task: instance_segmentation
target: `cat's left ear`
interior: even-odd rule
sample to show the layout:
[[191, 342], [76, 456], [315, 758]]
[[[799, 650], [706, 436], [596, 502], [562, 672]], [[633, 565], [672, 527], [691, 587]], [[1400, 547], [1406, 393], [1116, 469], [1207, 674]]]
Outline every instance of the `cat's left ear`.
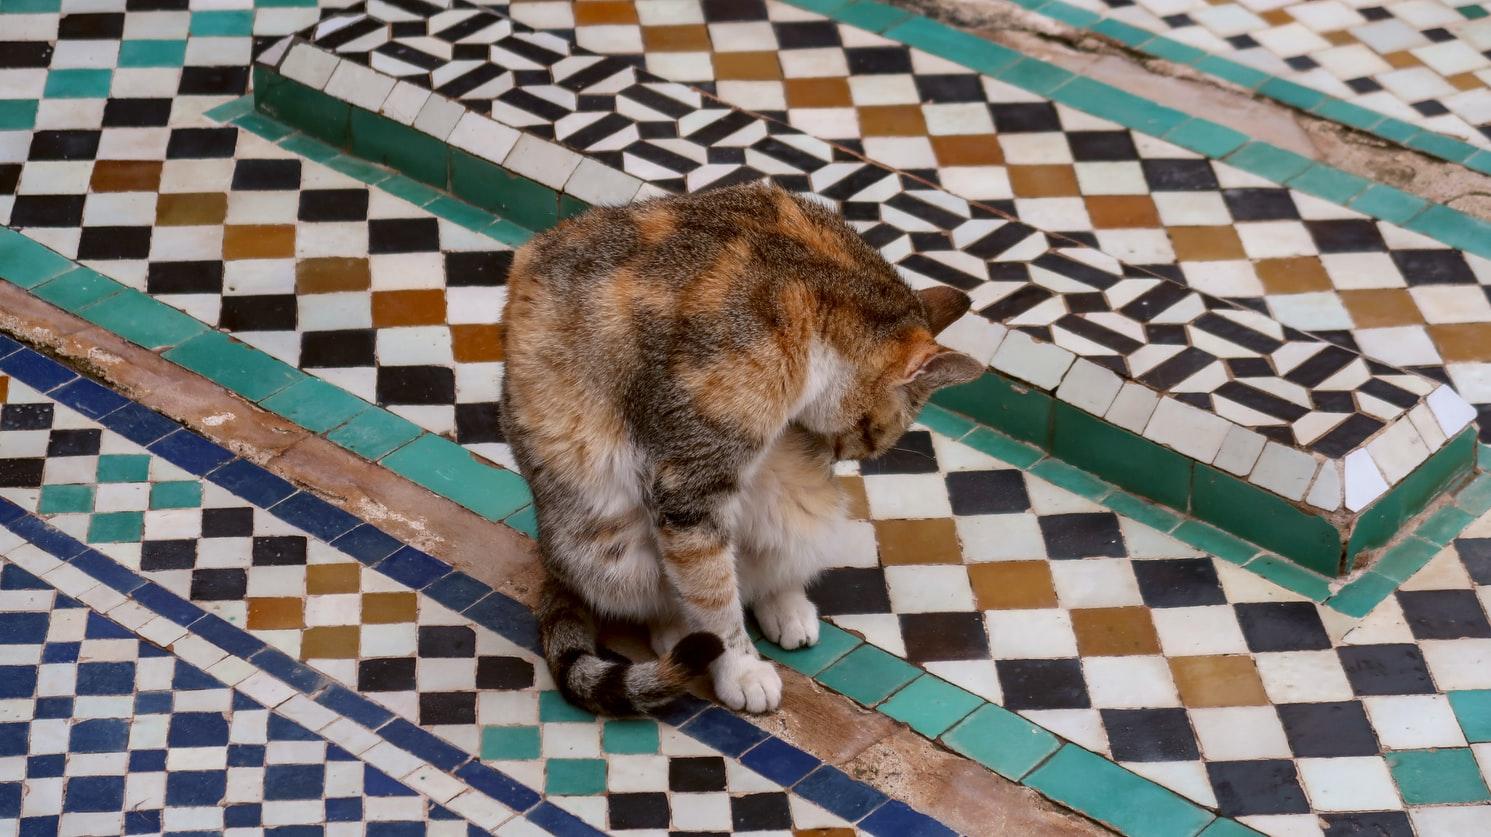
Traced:
[[984, 365], [970, 356], [936, 344], [933, 351], [923, 354], [908, 371], [906, 385], [929, 393], [947, 387], [968, 383], [978, 378], [984, 372]]
[[916, 292], [927, 313], [930, 329], [934, 335], [939, 333], [949, 325], [963, 315], [971, 307], [971, 299], [965, 294], [951, 287], [943, 285], [937, 285]]

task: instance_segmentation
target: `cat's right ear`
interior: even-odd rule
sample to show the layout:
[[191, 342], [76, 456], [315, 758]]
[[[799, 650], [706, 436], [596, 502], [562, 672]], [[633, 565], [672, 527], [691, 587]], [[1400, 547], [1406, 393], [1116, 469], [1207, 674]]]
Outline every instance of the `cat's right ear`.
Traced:
[[921, 357], [908, 376], [907, 385], [929, 393], [943, 388], [965, 384], [977, 379], [984, 372], [984, 365], [968, 355], [937, 345], [934, 351]]
[[965, 294], [951, 287], [943, 285], [938, 285], [916, 292], [926, 311], [931, 332], [935, 336], [969, 310], [972, 300]]

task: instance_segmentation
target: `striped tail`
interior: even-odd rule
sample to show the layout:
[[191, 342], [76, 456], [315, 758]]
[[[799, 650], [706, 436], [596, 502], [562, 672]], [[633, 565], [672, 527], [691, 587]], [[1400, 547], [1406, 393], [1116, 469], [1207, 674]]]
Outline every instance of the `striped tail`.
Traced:
[[722, 641], [713, 633], [699, 632], [683, 637], [668, 654], [655, 661], [636, 663], [597, 646], [593, 615], [589, 606], [566, 585], [550, 577], [543, 587], [538, 612], [540, 638], [546, 660], [560, 692], [570, 703], [595, 713], [610, 716], [640, 715], [661, 706], [685, 691], [690, 680], [706, 672], [710, 664], [724, 652]]

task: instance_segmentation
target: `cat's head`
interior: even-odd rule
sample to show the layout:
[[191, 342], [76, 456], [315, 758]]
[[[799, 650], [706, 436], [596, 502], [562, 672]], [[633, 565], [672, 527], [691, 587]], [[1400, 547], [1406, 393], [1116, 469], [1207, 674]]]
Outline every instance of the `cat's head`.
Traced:
[[967, 297], [951, 288], [939, 286], [917, 292], [925, 318], [904, 330], [893, 340], [861, 357], [861, 372], [839, 400], [827, 435], [832, 444], [836, 459], [871, 459], [890, 450], [916, 418], [932, 394], [940, 389], [970, 382], [982, 375], [985, 365], [971, 357], [938, 344], [933, 337], [965, 313], [971, 304]]

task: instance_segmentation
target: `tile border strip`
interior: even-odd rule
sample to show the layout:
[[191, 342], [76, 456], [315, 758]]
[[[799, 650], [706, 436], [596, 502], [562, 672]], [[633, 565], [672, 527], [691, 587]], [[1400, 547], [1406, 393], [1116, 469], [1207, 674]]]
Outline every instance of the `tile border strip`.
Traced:
[[[191, 430], [17, 342], [0, 335], [0, 372], [75, 410], [199, 478], [208, 480], [406, 587], [416, 591], [531, 652], [539, 653], [536, 620], [526, 605], [277, 476]], [[269, 675], [310, 701], [352, 720], [390, 744], [450, 774], [555, 834], [599, 834], [579, 819], [545, 800], [542, 794], [367, 699], [250, 634], [53, 527], [18, 504], [0, 496], [0, 525], [39, 549], [156, 615], [172, 622]], [[937, 821], [708, 701], [686, 696], [655, 715], [700, 742], [756, 770], [872, 834], [953, 834]], [[283, 691], [272, 707], [292, 697]]]
[[[1058, 67], [918, 13], [872, 0], [783, 0], [788, 3], [943, 58], [1032, 93], [1233, 166], [1254, 175], [1434, 239], [1453, 248], [1491, 259], [1491, 222], [1311, 159], [1232, 129]], [[1418, 127], [1384, 117], [1375, 123], [1395, 135], [1385, 137], [1401, 144], [1405, 139], [1396, 129], [1399, 124], [1418, 132]], [[1491, 151], [1478, 151], [1473, 169], [1491, 174]], [[1339, 116], [1356, 105], [1342, 102], [1340, 107], [1325, 107]], [[1040, 10], [1062, 0], [1028, 0]], [[1438, 148], [1436, 140], [1420, 140], [1420, 144]], [[1079, 20], [1087, 12], [1073, 7]], [[1262, 87], [1267, 81], [1259, 78], [1254, 86]]]

